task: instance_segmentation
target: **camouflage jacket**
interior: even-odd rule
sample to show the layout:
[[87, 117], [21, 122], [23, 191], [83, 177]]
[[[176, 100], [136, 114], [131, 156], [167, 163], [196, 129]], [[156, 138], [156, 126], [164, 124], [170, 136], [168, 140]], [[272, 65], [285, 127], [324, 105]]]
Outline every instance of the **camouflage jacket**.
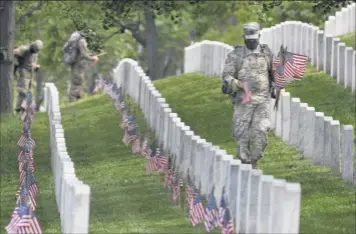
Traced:
[[18, 64], [18, 68], [27, 70], [28, 72], [32, 72], [33, 67], [36, 63], [37, 62], [38, 54], [32, 54], [30, 51], [30, 46], [28, 45], [22, 45], [15, 49], [15, 50], [17, 53], [18, 54], [14, 56], [17, 58]]
[[83, 68], [87, 67], [88, 63], [89, 62], [93, 61], [90, 55], [90, 51], [89, 50], [85, 44], [85, 40], [84, 39], [80, 39], [77, 46], [78, 52], [76, 59], [76, 60], [73, 65], [73, 66], [77, 67], [81, 67]]
[[[243, 95], [243, 85], [241, 77], [237, 76], [242, 68], [243, 62], [246, 55], [250, 54], [248, 49], [243, 45], [237, 45], [233, 51], [229, 53], [226, 59], [223, 71], [221, 76], [222, 82], [223, 92], [229, 95], [230, 98], [233, 103], [242, 99]], [[267, 61], [268, 67], [267, 66], [268, 71], [270, 91], [271, 91], [274, 85], [273, 68], [273, 54], [269, 47], [265, 44], [259, 44], [260, 54], [265, 55]], [[237, 84], [241, 89], [242, 91], [232, 92], [231, 87], [231, 82], [236, 79], [237, 80]]]

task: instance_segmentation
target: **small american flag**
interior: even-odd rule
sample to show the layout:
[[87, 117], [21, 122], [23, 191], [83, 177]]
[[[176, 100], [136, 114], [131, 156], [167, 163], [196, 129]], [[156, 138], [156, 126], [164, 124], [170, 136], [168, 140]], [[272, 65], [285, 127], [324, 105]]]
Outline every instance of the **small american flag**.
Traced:
[[22, 122], [22, 133], [28, 132], [30, 130], [30, 126], [31, 126], [30, 122]]
[[43, 234], [42, 233], [41, 227], [37, 218], [34, 212], [32, 212], [31, 219], [30, 230], [32, 231], [31, 233], [39, 234]]
[[207, 202], [207, 206], [204, 217], [204, 221], [207, 232], [211, 232], [214, 229], [219, 226], [218, 215], [216, 201], [216, 199], [214, 195], [214, 193], [213, 191], [209, 194]]
[[167, 189], [170, 190], [172, 186], [172, 181], [173, 173], [169, 168], [166, 176], [165, 179], [165, 187], [169, 188]]
[[194, 185], [192, 180], [191, 179], [190, 175], [188, 174], [187, 178], [187, 182], [185, 198], [187, 207], [190, 208], [192, 204], [194, 197], [192, 191], [194, 191]]
[[19, 210], [20, 208], [18, 204], [17, 204], [12, 214], [11, 219], [9, 223], [5, 228], [5, 230], [6, 230], [8, 234], [12, 234], [17, 233], [17, 228], [16, 226], [19, 221], [20, 221]]
[[137, 135], [133, 141], [132, 146], [131, 150], [132, 148], [132, 153], [137, 154], [141, 153], [141, 150], [140, 143], [141, 145], [140, 141], [140, 137], [138, 136]]
[[124, 134], [122, 141], [126, 146], [128, 145], [129, 135], [127, 131], [125, 131]]
[[147, 157], [148, 145], [148, 138], [146, 135], [143, 139], [141, 148], [141, 152], [142, 156]]
[[34, 173], [35, 170], [34, 163], [33, 155], [32, 150], [31, 152], [25, 153], [25, 156], [28, 161], [28, 168], [31, 173]]
[[121, 103], [120, 102], [116, 100], [114, 103], [115, 108], [119, 113], [121, 108]]
[[158, 156], [159, 166], [159, 171], [162, 172], [167, 172], [168, 170], [168, 159], [165, 155], [162, 147], [161, 146], [158, 150], [158, 153], [159, 151], [157, 158]]
[[35, 181], [34, 176], [32, 173], [30, 173], [28, 179], [29, 177], [29, 194], [31, 198], [32, 196], [33, 200], [36, 200], [38, 195], [38, 190], [39, 192], [37, 185]]
[[136, 129], [137, 126], [135, 117], [131, 116], [130, 115], [127, 119], [127, 121], [126, 125], [127, 131], [131, 131], [135, 129]]
[[155, 171], [157, 167], [156, 162], [155, 148], [154, 147], [152, 151], [151, 148], [149, 153], [150, 153], [147, 158], [147, 172], [153, 172]]
[[224, 224], [224, 213], [225, 215], [226, 205], [225, 200], [223, 194], [220, 201], [220, 205], [218, 218], [220, 226], [223, 228]]
[[176, 204], [177, 204], [178, 201], [180, 197], [180, 188], [179, 177], [178, 175], [174, 173], [172, 180], [173, 188], [173, 203]]
[[21, 233], [29, 233], [30, 224], [30, 220], [29, 207], [25, 206], [27, 205], [22, 205], [21, 207], [20, 205], [19, 213], [20, 219], [17, 223], [17, 228], [21, 230], [18, 231]]
[[192, 225], [195, 226], [199, 224], [200, 222], [204, 220], [204, 208], [201, 202], [199, 193], [198, 191], [194, 191], [194, 199], [192, 205], [191, 203], [190, 212], [190, 220]]
[[112, 89], [113, 85], [111, 82], [110, 84], [104, 85], [103, 92], [105, 94], [109, 96], [113, 95], [112, 94]]
[[276, 86], [279, 88], [283, 88], [288, 80], [289, 79], [294, 79], [301, 80], [304, 75], [306, 69], [308, 57], [303, 55], [296, 54], [289, 52], [284, 52], [285, 59], [284, 66], [281, 62], [281, 60], [278, 56], [273, 59], [273, 64], [275, 68], [275, 70]]
[[94, 88], [93, 93], [95, 94], [101, 90], [102, 88], [103, 90], [103, 83], [100, 81], [96, 81], [96, 84]]
[[232, 234], [234, 233], [232, 217], [231, 216], [229, 208], [226, 207], [224, 214], [223, 221], [222, 234]]
[[23, 135], [25, 134], [22, 134], [18, 142], [17, 143], [18, 146], [20, 147], [24, 147], [26, 143], [26, 139], [27, 140], [25, 136]]
[[19, 179], [20, 183], [20, 185], [24, 184], [25, 180], [26, 180], [27, 172], [24, 170], [23, 169], [20, 173]]
[[122, 117], [122, 120], [120, 124], [120, 127], [125, 130], [127, 126], [127, 122], [130, 120], [128, 120], [129, 116], [129, 114], [128, 116], [125, 112]]
[[136, 127], [130, 131], [127, 131], [128, 135], [127, 142], [129, 144], [133, 141], [138, 137], [138, 132]]

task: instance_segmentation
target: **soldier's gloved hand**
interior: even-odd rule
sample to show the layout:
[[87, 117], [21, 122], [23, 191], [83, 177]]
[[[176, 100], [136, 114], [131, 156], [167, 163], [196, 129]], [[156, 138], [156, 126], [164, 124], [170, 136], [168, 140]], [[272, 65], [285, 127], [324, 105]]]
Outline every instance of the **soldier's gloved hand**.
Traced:
[[231, 81], [231, 88], [233, 92], [237, 92], [240, 88], [239, 84], [238, 83], [239, 81], [235, 79]]

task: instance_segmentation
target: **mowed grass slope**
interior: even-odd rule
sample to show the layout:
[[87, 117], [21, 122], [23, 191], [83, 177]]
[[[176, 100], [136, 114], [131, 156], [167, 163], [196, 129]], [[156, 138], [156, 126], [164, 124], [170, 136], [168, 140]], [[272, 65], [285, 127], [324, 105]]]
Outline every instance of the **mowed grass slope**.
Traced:
[[[333, 176], [328, 168], [313, 165], [310, 161], [302, 160], [302, 155], [296, 153], [295, 149], [281, 142], [279, 138], [270, 133], [269, 138], [269, 144], [265, 152], [265, 156], [260, 165], [265, 174], [271, 174], [278, 178], [283, 178], [291, 182], [296, 182], [301, 183], [302, 189], [302, 201], [300, 227], [300, 233], [354, 233], [355, 227], [355, 190], [350, 186], [345, 184], [339, 177]], [[235, 144], [231, 132], [232, 106], [228, 97], [222, 94], [220, 86], [221, 83], [219, 79], [204, 76], [197, 74], [187, 74], [182, 76], [169, 78], [161, 80], [155, 82], [155, 85], [167, 100], [174, 112], [178, 113], [183, 122], [190, 126], [194, 132], [213, 144], [217, 145], [226, 150], [230, 154], [235, 155]]]
[[[74, 162], [77, 176], [91, 187], [90, 228], [90, 233], [206, 233], [202, 225], [198, 228], [192, 228], [187, 217], [181, 207], [172, 205], [168, 192], [164, 187], [163, 176], [146, 174], [146, 159], [139, 155], [133, 155], [130, 148], [122, 144], [123, 132], [119, 125], [121, 120], [120, 114], [115, 109], [110, 98], [99, 95], [82, 100], [63, 108], [63, 117], [62, 121], [65, 131], [65, 136], [69, 154]], [[145, 123], [142, 115], [135, 105], [130, 105], [131, 113], [137, 117], [139, 128], [142, 133], [145, 129]], [[182, 198], [181, 205], [184, 202]]]
[[[50, 163], [50, 153], [48, 121], [47, 115], [43, 113], [36, 113], [34, 121], [32, 125], [32, 137], [36, 143], [36, 147], [34, 151], [35, 171], [35, 177], [39, 190], [39, 195], [37, 201], [37, 207], [35, 212], [42, 228], [43, 233], [60, 233], [60, 221], [55, 198], [53, 180]], [[18, 189], [19, 181], [18, 160], [19, 148], [17, 144], [21, 134], [21, 121], [19, 115], [2, 115], [0, 118], [1, 139], [0, 140], [0, 189], [1, 193], [0, 200], [0, 233], [6, 233], [4, 227], [9, 223], [11, 216], [16, 204], [15, 195]]]

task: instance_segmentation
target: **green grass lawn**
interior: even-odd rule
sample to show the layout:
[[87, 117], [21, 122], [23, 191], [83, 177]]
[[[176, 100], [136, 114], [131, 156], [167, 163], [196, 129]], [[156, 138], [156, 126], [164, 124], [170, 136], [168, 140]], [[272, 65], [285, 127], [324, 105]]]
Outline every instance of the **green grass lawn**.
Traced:
[[346, 44], [346, 46], [351, 47], [355, 50], [356, 50], [356, 37], [355, 32], [347, 34], [346, 34], [340, 37], [340, 40]]
[[[37, 207], [35, 213], [39, 220], [43, 233], [60, 233], [60, 222], [55, 199], [53, 180], [50, 163], [49, 133], [47, 115], [43, 113], [36, 113], [32, 128], [32, 137], [36, 143], [36, 147], [34, 152], [35, 168], [35, 177], [39, 190], [39, 194], [37, 202]], [[2, 115], [0, 121], [1, 127], [0, 178], [0, 188], [1, 192], [0, 201], [0, 233], [5, 233], [4, 227], [9, 223], [12, 212], [16, 205], [15, 194], [19, 185], [19, 181], [18, 162], [17, 157], [19, 153], [19, 148], [16, 143], [20, 137], [21, 131], [21, 121], [18, 116], [12, 115]]]
[[[266, 150], [264, 159], [261, 162], [261, 167], [265, 174], [271, 174], [278, 178], [284, 178], [291, 182], [296, 182], [301, 183], [302, 189], [302, 200], [300, 233], [353, 233], [356, 227], [355, 222], [356, 217], [355, 212], [355, 191], [351, 186], [347, 185], [338, 177], [333, 176], [328, 168], [313, 165], [309, 160], [302, 160], [302, 155], [296, 153], [295, 148], [290, 147], [272, 134], [269, 134], [269, 144]], [[173, 77], [155, 82], [155, 85], [161, 92], [166, 99], [173, 111], [178, 113], [183, 122], [190, 126], [195, 133], [226, 150], [230, 154], [235, 155], [235, 144], [231, 134], [232, 106], [227, 96], [223, 95], [220, 88], [220, 80], [203, 76], [198, 74], [188, 74], [178, 77]]]

